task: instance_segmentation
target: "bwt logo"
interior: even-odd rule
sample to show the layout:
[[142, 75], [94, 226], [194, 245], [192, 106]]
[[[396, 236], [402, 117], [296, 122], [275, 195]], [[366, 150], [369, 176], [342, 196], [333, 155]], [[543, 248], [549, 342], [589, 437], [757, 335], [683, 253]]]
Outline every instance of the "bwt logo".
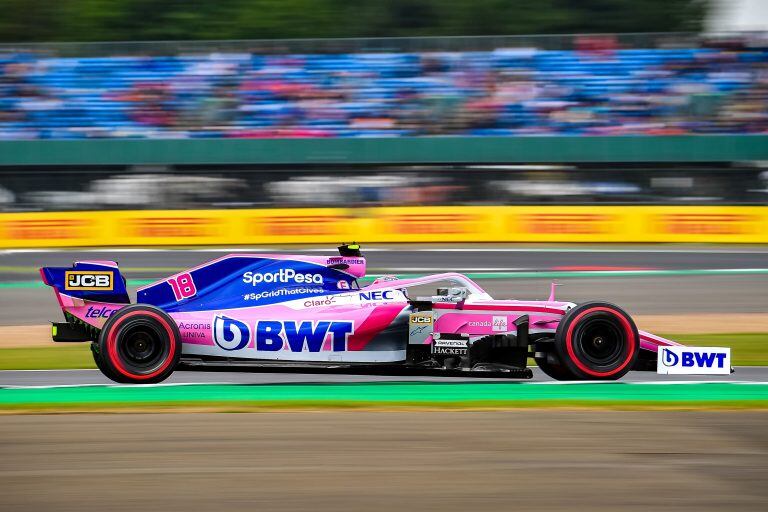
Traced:
[[[327, 337], [331, 335], [331, 343], [330, 350], [336, 352], [346, 351], [348, 336], [353, 333], [353, 323], [349, 321], [304, 321], [300, 322], [292, 321], [273, 321], [263, 320], [257, 322], [255, 330], [255, 349], [261, 351], [273, 351], [288, 350], [292, 352], [320, 352]], [[251, 339], [251, 331], [248, 325], [241, 321], [221, 315], [215, 315], [213, 322], [213, 339], [218, 346], [227, 351], [241, 350], [248, 346]]]
[[663, 364], [668, 367], [680, 366], [686, 368], [724, 368], [726, 356], [726, 353], [721, 353], [698, 351], [685, 351], [678, 353], [662, 348], [662, 352], [661, 359]]
[[304, 321], [300, 322], [290, 321], [258, 321], [256, 328], [256, 349], [260, 351], [278, 351], [283, 349], [285, 340], [291, 352], [302, 352], [306, 350], [310, 352], [321, 352], [327, 335], [331, 334], [331, 350], [335, 352], [346, 351], [348, 336], [353, 333], [353, 323], [348, 321]]
[[113, 290], [113, 271], [105, 271], [101, 272], [97, 271], [88, 272], [84, 271], [65, 271], [65, 290], [85, 290], [108, 291]]
[[216, 344], [223, 349], [230, 351], [244, 349], [248, 344], [251, 338], [249, 326], [241, 321], [224, 316], [216, 315], [213, 321], [213, 338]]

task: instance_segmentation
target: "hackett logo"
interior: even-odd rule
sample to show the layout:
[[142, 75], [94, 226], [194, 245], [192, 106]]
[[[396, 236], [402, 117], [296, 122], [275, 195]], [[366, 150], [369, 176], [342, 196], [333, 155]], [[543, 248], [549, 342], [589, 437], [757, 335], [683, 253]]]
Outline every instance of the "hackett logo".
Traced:
[[113, 271], [65, 271], [65, 290], [79, 290], [102, 291], [109, 291], [113, 290]]

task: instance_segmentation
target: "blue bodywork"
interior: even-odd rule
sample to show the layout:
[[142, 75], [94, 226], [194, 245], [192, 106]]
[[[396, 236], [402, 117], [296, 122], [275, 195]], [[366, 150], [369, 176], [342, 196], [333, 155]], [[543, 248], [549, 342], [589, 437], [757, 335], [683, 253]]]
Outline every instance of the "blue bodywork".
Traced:
[[[168, 312], [217, 310], [267, 305], [297, 299], [340, 293], [357, 286], [355, 277], [341, 270], [314, 263], [293, 260], [265, 258], [249, 256], [229, 256], [139, 290], [137, 297], [137, 302], [154, 305]], [[186, 274], [190, 274], [197, 292], [192, 296], [178, 301], [170, 281]]]

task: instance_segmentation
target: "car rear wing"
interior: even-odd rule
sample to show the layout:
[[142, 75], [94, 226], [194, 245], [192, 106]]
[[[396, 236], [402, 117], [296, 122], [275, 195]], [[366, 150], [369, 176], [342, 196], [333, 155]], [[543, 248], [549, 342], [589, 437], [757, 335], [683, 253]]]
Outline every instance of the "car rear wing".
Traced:
[[43, 267], [39, 269], [44, 284], [52, 287], [64, 315], [66, 323], [53, 323], [52, 334], [54, 341], [86, 341], [94, 338], [109, 317], [116, 311], [130, 303], [125, 280], [118, 268], [117, 263], [110, 261], [78, 261], [70, 267]]

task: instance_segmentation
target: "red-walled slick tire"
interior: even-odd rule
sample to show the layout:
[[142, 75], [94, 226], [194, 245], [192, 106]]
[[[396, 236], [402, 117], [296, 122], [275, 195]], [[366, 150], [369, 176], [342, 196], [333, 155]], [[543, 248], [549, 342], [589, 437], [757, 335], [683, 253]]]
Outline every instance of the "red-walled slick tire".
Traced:
[[567, 367], [561, 364], [554, 364], [550, 362], [545, 358], [540, 359], [536, 359], [537, 367], [545, 374], [555, 380], [578, 380], [577, 376], [571, 373]]
[[179, 361], [181, 354], [181, 338], [177, 324], [163, 311], [155, 307], [142, 304], [134, 304], [121, 309], [111, 316], [105, 324], [101, 332], [98, 343], [98, 365], [105, 375], [116, 382], [127, 383], [156, 383], [164, 380], [173, 372]]
[[106, 364], [100, 352], [98, 341], [94, 342], [91, 342], [91, 349], [93, 358], [96, 365], [99, 370], [107, 377], [115, 382], [124, 383], [129, 382], [125, 379], [121, 379], [119, 375], [112, 371]]
[[638, 331], [631, 317], [618, 306], [603, 302], [588, 302], [580, 305], [569, 311], [559, 325], [555, 337], [555, 348], [559, 359], [574, 379], [585, 380], [615, 380], [620, 378], [632, 368], [637, 360], [640, 350], [640, 343]]

